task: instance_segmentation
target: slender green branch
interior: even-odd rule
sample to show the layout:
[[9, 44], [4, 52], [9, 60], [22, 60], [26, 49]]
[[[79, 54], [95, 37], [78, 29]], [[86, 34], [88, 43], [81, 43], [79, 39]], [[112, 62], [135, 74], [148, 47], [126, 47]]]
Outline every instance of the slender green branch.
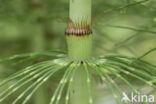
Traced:
[[137, 29], [132, 27], [122, 26], [109, 25], [103, 25], [105, 26], [114, 27], [115, 28], [126, 29], [135, 31], [140, 32], [144, 32], [156, 35], [156, 31], [153, 31], [141, 29]]
[[149, 54], [154, 51], [156, 51], [156, 48], [152, 48], [152, 49], [148, 51], [139, 57], [137, 58], [140, 59], [141, 59]]
[[127, 5], [115, 8], [106, 10], [105, 9], [104, 13], [108, 13], [113, 11], [120, 10], [130, 7], [140, 4], [144, 3], [150, 0], [142, 0], [137, 2], [127, 4]]

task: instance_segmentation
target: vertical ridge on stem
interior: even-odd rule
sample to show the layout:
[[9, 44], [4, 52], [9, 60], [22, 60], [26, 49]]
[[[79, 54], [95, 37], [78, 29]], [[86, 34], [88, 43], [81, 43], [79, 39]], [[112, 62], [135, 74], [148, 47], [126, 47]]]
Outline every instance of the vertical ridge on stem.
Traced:
[[[68, 56], [70, 60], [82, 62], [80, 67], [76, 71], [74, 75], [72, 84], [70, 90], [70, 100], [71, 104], [89, 104], [91, 102], [92, 104], [92, 100], [91, 98], [89, 93], [88, 95], [88, 85], [87, 80], [89, 75], [87, 76], [85, 69], [82, 64], [84, 64], [83, 62], [86, 60], [90, 59], [92, 55], [92, 38], [91, 19], [91, 0], [70, 0], [69, 14], [69, 18], [68, 27], [67, 27], [65, 32], [68, 49]], [[90, 99], [90, 102], [89, 101]]]
[[69, 15], [70, 20], [69, 21], [68, 26], [65, 33], [66, 35], [67, 44], [68, 48], [68, 54], [69, 58], [73, 60], [77, 60], [82, 61], [90, 58], [92, 54], [92, 37], [91, 20], [91, 0], [70, 0]]

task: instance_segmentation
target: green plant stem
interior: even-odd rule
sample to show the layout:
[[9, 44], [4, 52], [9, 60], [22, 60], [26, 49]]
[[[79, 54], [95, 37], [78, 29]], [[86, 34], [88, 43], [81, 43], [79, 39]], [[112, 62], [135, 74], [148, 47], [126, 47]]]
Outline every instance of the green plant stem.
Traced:
[[[44, 32], [44, 28], [43, 24], [39, 24], [39, 23], [36, 25], [35, 26], [36, 31], [33, 37], [32, 44], [33, 49], [31, 49], [35, 52], [39, 52], [44, 50], [45, 48], [45, 43], [44, 34], [45, 36]], [[34, 104], [47, 104], [48, 102], [48, 96], [47, 91], [48, 87], [47, 89], [47, 84], [46, 84], [42, 86], [41, 86], [35, 94], [34, 99]]]
[[[34, 33], [31, 38], [32, 38], [32, 51], [35, 52], [39, 52], [44, 50], [45, 48], [46, 41], [44, 35], [45, 35], [44, 31], [44, 27], [45, 28], [43, 23], [39, 21], [38, 21], [43, 14], [42, 8], [39, 6], [42, 5], [43, 0], [31, 0], [31, 3], [33, 11], [32, 11], [35, 17], [34, 18], [36, 22], [34, 25], [33, 32], [34, 30], [33, 34]], [[47, 104], [48, 102], [48, 97], [47, 90], [48, 88], [46, 83], [45, 85], [41, 86], [40, 87], [38, 90], [39, 91], [36, 91], [34, 98], [34, 104]]]
[[88, 91], [88, 87], [86, 82], [87, 78], [86, 71], [85, 73], [84, 67], [80, 66], [81, 67], [77, 70], [76, 71], [73, 81], [71, 88], [70, 96], [71, 100], [71, 104], [89, 104], [89, 98]]
[[34, 32], [33, 36], [31, 38], [32, 43], [31, 44], [31, 48], [33, 49], [30, 49], [34, 52], [39, 52], [44, 50], [45, 46], [45, 42], [46, 42], [44, 37], [45, 33], [44, 35], [44, 29], [43, 24], [35, 24], [34, 28], [33, 26], [34, 31], [33, 29]]
[[[44, 50], [45, 48], [45, 42], [46, 42], [44, 38], [44, 34], [45, 36], [44, 32], [44, 28], [43, 24], [38, 24], [34, 27], [36, 27], [36, 31], [33, 38], [34, 38], [33, 41], [32, 45], [33, 49], [31, 49], [35, 52], [39, 52]], [[49, 91], [47, 91], [48, 87], [46, 83], [45, 85], [39, 86], [41, 87], [37, 90], [39, 91], [36, 91], [34, 98], [34, 104], [47, 104], [48, 102], [48, 96], [47, 92]]]
[[70, 0], [70, 14], [69, 12], [70, 16], [70, 19], [75, 23], [79, 23], [84, 20], [86, 20], [88, 24], [91, 24], [91, 0]]
[[[87, 26], [91, 27], [91, 0], [70, 0], [69, 14], [70, 22], [71, 20], [73, 25], [70, 27], [68, 32], [71, 32], [71, 34], [70, 33], [66, 35], [66, 37], [68, 48], [68, 54], [69, 58], [75, 61], [82, 61], [86, 60], [90, 58], [92, 54], [92, 35], [90, 31], [90, 27], [87, 31], [87, 28], [84, 26], [89, 25]], [[70, 100], [71, 104], [89, 104], [89, 98], [87, 80], [87, 75], [85, 71], [84, 67], [81, 66], [76, 72], [74, 78], [72, 86], [71, 84], [70, 96]], [[82, 31], [85, 30], [85, 32], [80, 33], [80, 31]], [[72, 34], [71, 30], [72, 31], [74, 32]]]
[[[76, 60], [84, 60], [90, 58], [92, 53], [92, 34], [86, 34], [88, 33], [84, 34], [80, 36], [79, 36], [75, 34], [71, 34], [66, 36], [67, 43], [68, 47], [68, 55], [71, 59]], [[80, 30], [82, 30], [86, 28], [82, 28], [84, 24], [87, 24], [91, 26], [91, 0], [70, 0], [70, 11], [69, 13], [70, 17], [69, 15], [70, 20], [74, 23], [72, 24], [76, 24]]]
[[75, 60], [83, 60], [87, 59], [91, 57], [92, 47], [92, 35], [81, 36], [77, 36], [71, 35], [72, 36], [67, 36], [66, 38], [68, 46], [68, 56], [71, 58]]

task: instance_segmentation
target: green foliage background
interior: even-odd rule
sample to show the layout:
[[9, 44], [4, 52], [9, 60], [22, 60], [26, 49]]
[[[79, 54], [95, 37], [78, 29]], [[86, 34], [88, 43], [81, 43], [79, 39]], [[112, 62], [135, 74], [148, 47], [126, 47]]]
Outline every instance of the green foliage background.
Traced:
[[[66, 50], [65, 38], [64, 33], [68, 20], [68, 0], [0, 0], [0, 58], [5, 57], [21, 53], [35, 52], [47, 50]], [[93, 13], [92, 20], [93, 30], [94, 34], [93, 35], [94, 39], [93, 44], [94, 45], [93, 50], [94, 56], [105, 55], [125, 55], [129, 56], [140, 57], [144, 53], [151, 49], [156, 48], [156, 0], [93, 0]], [[44, 59], [32, 60], [24, 64], [13, 64], [12, 66], [12, 62], [0, 65], [0, 80], [14, 72], [23, 67]], [[145, 60], [156, 65], [156, 52], [152, 51], [151, 53], [143, 58]], [[31, 104], [42, 104], [42, 98], [46, 98], [41, 96], [37, 96], [32, 99]], [[45, 85], [44, 87], [48, 88], [51, 92], [55, 89], [50, 86], [56, 86], [57, 81], [55, 80], [51, 80], [55, 82], [53, 85]], [[46, 96], [48, 96], [51, 94], [47, 93]], [[42, 89], [39, 93], [43, 93]], [[59, 75], [55, 77], [58, 79]], [[97, 96], [100, 96], [98, 92]], [[13, 63], [16, 63], [15, 60]], [[7, 103], [9, 103], [8, 99]]]

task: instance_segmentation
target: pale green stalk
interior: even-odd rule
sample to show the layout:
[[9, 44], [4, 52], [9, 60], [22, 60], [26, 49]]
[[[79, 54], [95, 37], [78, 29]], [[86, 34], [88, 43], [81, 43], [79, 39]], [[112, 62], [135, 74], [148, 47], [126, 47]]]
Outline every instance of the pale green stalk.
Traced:
[[[70, 34], [66, 35], [66, 37], [68, 48], [68, 55], [69, 59], [76, 61], [83, 61], [91, 58], [92, 52], [92, 34], [83, 33], [79, 34], [80, 31], [76, 33], [78, 34]], [[88, 85], [87, 74], [84, 67], [82, 66], [80, 66], [80, 68], [76, 70], [71, 87], [70, 92], [70, 100], [71, 104], [90, 104], [93, 102], [90, 100], [90, 96], [88, 93]], [[72, 23], [76, 26], [78, 26], [78, 30], [82, 30], [86, 28], [81, 28], [85, 25], [83, 24], [90, 25], [91, 28], [91, 0], [70, 0], [69, 15], [70, 23], [72, 20]]]
[[87, 36], [89, 35], [85, 36], [79, 36], [81, 37], [73, 36], [68, 36], [66, 37], [68, 45], [68, 55], [70, 59], [75, 60], [83, 60], [87, 59], [91, 57], [92, 47], [92, 35]]
[[81, 66], [78, 70], [76, 70], [74, 77], [73, 82], [71, 86], [71, 90], [70, 94], [71, 104], [90, 104], [89, 99], [90, 101], [90, 96], [88, 94], [88, 88], [87, 79], [87, 75], [85, 70], [84, 67]]
[[85, 19], [89, 25], [90, 23], [91, 25], [91, 0], [70, 0], [70, 10], [68, 11], [70, 11], [69, 15], [70, 13], [70, 18], [74, 23], [78, 23]]
[[[36, 23], [34, 28], [33, 29], [34, 32], [32, 33], [34, 33], [32, 37], [31, 36], [32, 40], [32, 50], [35, 52], [39, 52], [44, 50], [45, 48], [45, 41], [46, 43], [45, 39], [44, 34], [45, 36], [44, 31], [44, 24], [42, 23], [39, 22], [41, 21], [38, 21], [43, 14], [43, 9], [40, 7], [35, 7], [35, 5], [42, 5], [43, 1], [44, 0], [31, 0], [32, 7], [34, 16], [36, 16], [35, 19]], [[45, 84], [41, 86], [35, 94], [34, 99], [34, 104], [43, 104], [48, 103], [48, 99], [46, 98], [48, 98], [47, 91], [48, 87], [47, 89], [47, 84]]]
[[[69, 58], [71, 58], [75, 60], [84, 60], [91, 57], [92, 49], [92, 35], [90, 34], [85, 34], [87, 35], [80, 36], [72, 35], [66, 36], [68, 48], [68, 52]], [[70, 0], [70, 9], [69, 11], [70, 17], [69, 17], [70, 19], [73, 23], [78, 25], [83, 24], [90, 24], [91, 26], [91, 0]]]

